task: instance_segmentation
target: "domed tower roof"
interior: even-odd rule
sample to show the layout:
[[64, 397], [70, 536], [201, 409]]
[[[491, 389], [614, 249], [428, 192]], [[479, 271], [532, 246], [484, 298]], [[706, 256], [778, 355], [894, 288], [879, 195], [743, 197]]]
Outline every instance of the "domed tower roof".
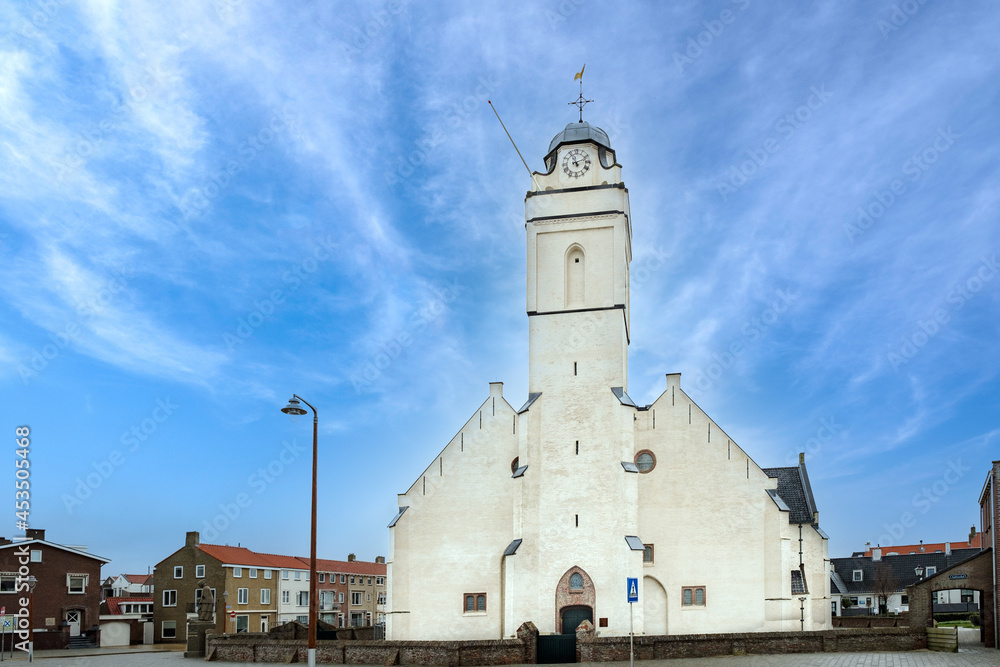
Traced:
[[569, 123], [563, 130], [554, 137], [550, 143], [548, 153], [554, 151], [559, 145], [567, 143], [573, 143], [585, 141], [591, 141], [609, 150], [612, 150], [609, 138], [605, 131], [584, 121], [580, 122]]

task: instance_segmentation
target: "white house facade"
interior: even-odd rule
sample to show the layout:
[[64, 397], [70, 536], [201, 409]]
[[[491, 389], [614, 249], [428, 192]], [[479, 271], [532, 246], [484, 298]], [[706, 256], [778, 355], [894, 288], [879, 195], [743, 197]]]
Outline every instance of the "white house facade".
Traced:
[[585, 122], [571, 123], [551, 141], [543, 173], [536, 172], [525, 201], [527, 244], [527, 312], [529, 323], [529, 397], [518, 410], [504, 399], [502, 382], [490, 383], [489, 396], [406, 492], [398, 496], [399, 514], [391, 521], [386, 634], [391, 639], [483, 639], [510, 637], [524, 621], [533, 621], [541, 633], [568, 633], [588, 619], [600, 635], [626, 635], [631, 629], [625, 581], [636, 578], [639, 601], [632, 609], [635, 633], [657, 634], [830, 629], [827, 539], [821, 530], [803, 459], [795, 467], [761, 469], [682, 389], [679, 373], [666, 375], [666, 389], [652, 405], [637, 406], [628, 395], [628, 348], [630, 341], [629, 265], [633, 252], [628, 190], [606, 132]]

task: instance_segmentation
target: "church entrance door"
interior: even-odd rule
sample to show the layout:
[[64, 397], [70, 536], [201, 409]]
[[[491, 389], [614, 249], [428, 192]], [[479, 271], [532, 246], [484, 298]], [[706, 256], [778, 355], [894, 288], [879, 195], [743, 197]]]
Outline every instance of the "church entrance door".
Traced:
[[576, 627], [585, 620], [590, 621], [593, 625], [593, 612], [590, 607], [580, 606], [567, 607], [562, 610], [562, 634], [570, 634], [575, 635]]

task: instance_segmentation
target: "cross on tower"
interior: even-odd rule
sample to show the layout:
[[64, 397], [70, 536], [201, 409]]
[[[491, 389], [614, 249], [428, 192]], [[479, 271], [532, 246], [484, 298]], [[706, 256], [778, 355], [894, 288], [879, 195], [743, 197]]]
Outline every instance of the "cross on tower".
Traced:
[[580, 93], [578, 99], [567, 104], [573, 105], [578, 107], [580, 115], [579, 116], [579, 122], [582, 123], [582, 110], [584, 106], [588, 103], [594, 101], [589, 99], [585, 99], [582, 93], [582, 76], [580, 76]]

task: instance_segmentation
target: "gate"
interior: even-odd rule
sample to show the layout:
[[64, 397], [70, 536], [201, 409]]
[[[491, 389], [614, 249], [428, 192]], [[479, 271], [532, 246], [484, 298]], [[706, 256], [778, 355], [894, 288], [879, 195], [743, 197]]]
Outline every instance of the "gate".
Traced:
[[536, 664], [576, 663], [576, 634], [547, 635], [539, 635], [537, 639], [537, 649]]

